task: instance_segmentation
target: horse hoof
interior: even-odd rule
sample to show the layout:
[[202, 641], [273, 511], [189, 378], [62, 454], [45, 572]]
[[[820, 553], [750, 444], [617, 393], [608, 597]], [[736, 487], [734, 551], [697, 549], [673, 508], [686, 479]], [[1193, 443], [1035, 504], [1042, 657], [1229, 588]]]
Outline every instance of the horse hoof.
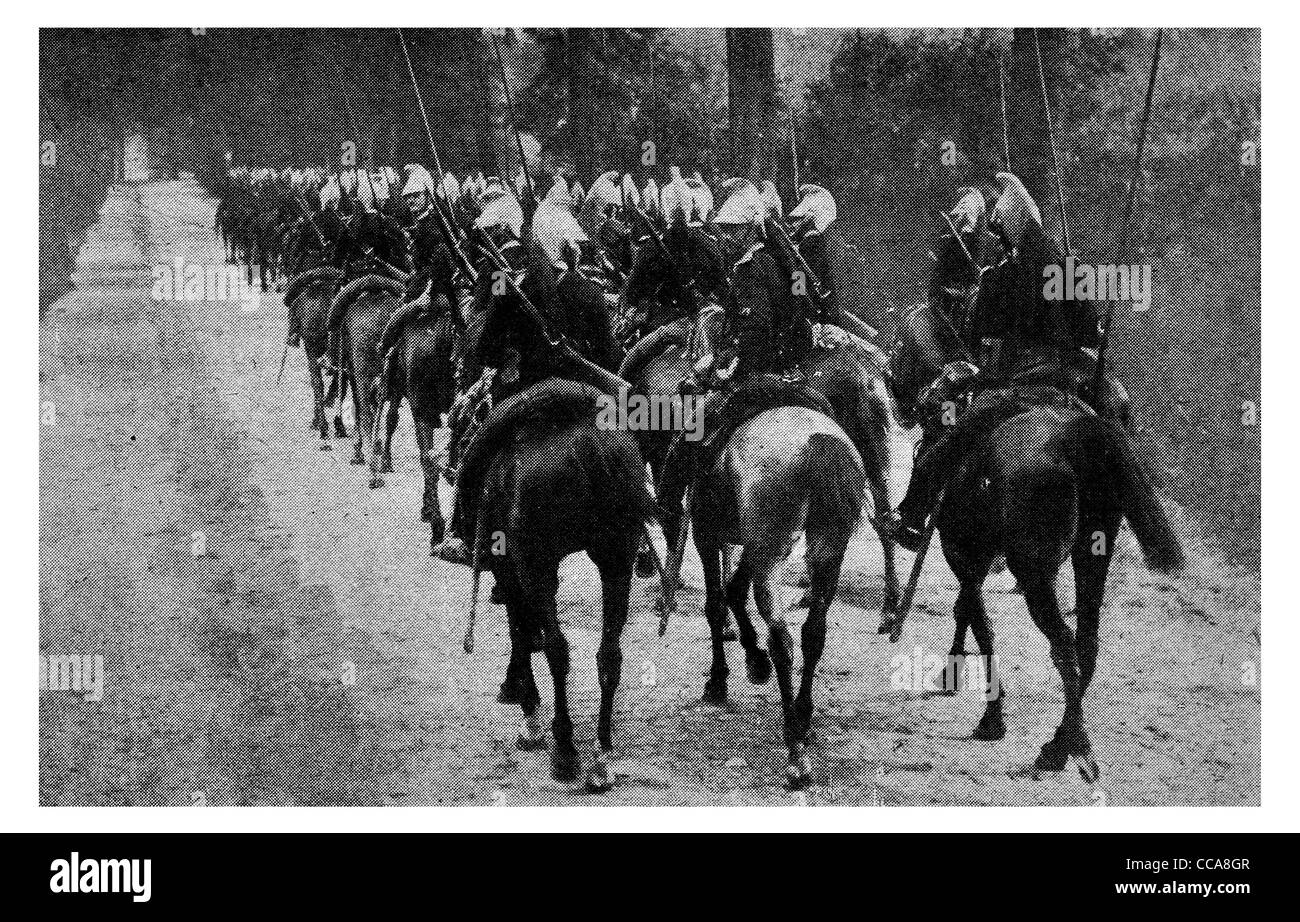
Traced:
[[635, 572], [637, 577], [641, 579], [648, 579], [654, 576], [656, 571], [653, 561], [649, 553], [641, 552], [636, 559], [636, 567]]
[[614, 778], [606, 758], [601, 754], [589, 770], [587, 775], [586, 784], [587, 790], [592, 793], [602, 793], [609, 790], [613, 785]]
[[734, 642], [738, 640], [738, 636], [732, 623], [728, 622], [721, 631], [721, 639], [725, 642]]
[[551, 767], [551, 773], [554, 780], [561, 783], [570, 783], [577, 779], [580, 768], [580, 760], [576, 750], [565, 751], [557, 748], [552, 752]]
[[546, 739], [545, 732], [537, 718], [534, 716], [525, 718], [524, 725], [517, 738], [516, 743], [517, 748], [523, 751], [533, 751], [546, 748]]
[[804, 790], [811, 782], [812, 778], [811, 765], [806, 753], [791, 761], [787, 766], [786, 773], [786, 783], [788, 788], [792, 790]]
[[370, 479], [369, 484], [369, 489], [377, 489], [385, 486], [385, 482], [382, 477], [375, 476]]
[[972, 734], [972, 739], [982, 741], [1000, 741], [1005, 737], [1006, 729], [1004, 722], [1000, 717], [993, 721], [986, 716], [978, 723]]
[[1050, 741], [1042, 749], [1034, 764], [1036, 769], [1042, 771], [1058, 772], [1064, 769], [1068, 761], [1068, 755], [1063, 747]]
[[1100, 778], [1100, 769], [1089, 749], [1075, 754], [1072, 758], [1084, 782], [1089, 785], [1095, 785]]
[[720, 706], [725, 705], [728, 699], [727, 688], [725, 679], [721, 680], [710, 678], [705, 685], [702, 700], [705, 704]]
[[385, 473], [390, 474], [395, 473], [394, 467], [391, 461], [386, 461], [381, 468], [381, 473]]
[[345, 426], [337, 417], [334, 422], [334, 430], [336, 438], [344, 439], [348, 437], [348, 434]]
[[517, 705], [522, 704], [524, 697], [522, 683], [516, 680], [508, 678], [501, 683], [497, 699], [498, 703], [509, 705]]
[[770, 680], [772, 672], [772, 665], [770, 659], [764, 651], [757, 651], [751, 654], [747, 652], [746, 659], [746, 667], [749, 680], [753, 685], [764, 685]]
[[322, 442], [319, 447], [321, 451], [332, 451], [334, 447], [327, 442]]
[[363, 466], [365, 463], [365, 459], [359, 456], [355, 456], [350, 460], [350, 464], [356, 466]]

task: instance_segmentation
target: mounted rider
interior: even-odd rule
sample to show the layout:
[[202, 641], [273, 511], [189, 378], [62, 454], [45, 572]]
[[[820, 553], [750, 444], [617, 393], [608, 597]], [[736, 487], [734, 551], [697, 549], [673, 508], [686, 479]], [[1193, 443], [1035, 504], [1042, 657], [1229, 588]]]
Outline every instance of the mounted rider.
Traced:
[[1006, 257], [983, 272], [974, 306], [974, 343], [995, 341], [984, 366], [964, 375], [963, 390], [978, 392], [963, 415], [918, 456], [906, 496], [896, 511], [881, 517], [880, 526], [902, 546], [912, 551], [920, 547], [927, 518], [934, 511], [941, 489], [955, 477], [967, 459], [979, 457], [988, 438], [1002, 423], [1032, 408], [1046, 404], [1092, 412], [1078, 397], [1076, 365], [1081, 348], [1097, 342], [1096, 316], [1091, 304], [1046, 297], [1045, 270], [1064, 261], [1059, 248], [1044, 232], [1039, 209], [1019, 179], [1008, 172], [996, 176], [1003, 187], [990, 222], [990, 229], [1000, 238]]
[[832, 415], [829, 404], [805, 383], [799, 365], [811, 348], [811, 326], [802, 302], [792, 294], [792, 278], [782, 270], [764, 231], [772, 206], [752, 182], [737, 178], [724, 183], [725, 198], [714, 220], [728, 271], [723, 301], [729, 340], [719, 354], [704, 355], [696, 364], [696, 380], [687, 382], [684, 390], [707, 390], [703, 405], [705, 438], [694, 444], [678, 433], [667, 454], [657, 491], [660, 514], [664, 523], [680, 522], [684, 494], [698, 471], [707, 471], [733, 431], [740, 425], [770, 407], [784, 405], [806, 406]]
[[[341, 192], [336, 179], [332, 177], [320, 188], [319, 193], [313, 192], [310, 197], [300, 196], [298, 200], [302, 213], [290, 229], [286, 237], [285, 262], [291, 282], [285, 292], [285, 303], [288, 310], [288, 327], [286, 342], [290, 347], [298, 347], [302, 331], [302, 317], [297, 307], [298, 291], [294, 281], [313, 269], [339, 268], [339, 250], [346, 231], [345, 224], [338, 211]], [[313, 199], [320, 207], [310, 211]]]
[[[592, 369], [610, 371], [617, 364], [618, 352], [609, 327], [606, 305], [598, 287], [577, 270], [581, 247], [588, 239], [571, 212], [555, 202], [541, 202], [535, 213], [526, 245], [519, 241], [523, 218], [519, 203], [503, 186], [490, 193], [475, 228], [486, 238], [471, 317], [467, 361], [488, 370], [470, 392], [488, 397], [475, 407], [463, 401], [453, 412], [457, 422], [450, 423], [455, 438], [461, 422], [480, 425], [456, 441], [466, 443], [456, 472], [457, 496], [449, 533], [435, 553], [445, 561], [472, 564], [465, 526], [475, 518], [480, 482], [503, 439], [525, 420], [547, 412], [563, 388], [533, 388], [548, 379], [565, 379], [607, 388], [607, 380]], [[504, 256], [507, 269], [501, 269], [491, 252]], [[575, 350], [588, 364], [573, 359], [567, 349]]]
[[[712, 196], [702, 182], [683, 179], [678, 168], [672, 167], [672, 182], [665, 185], [661, 193], [662, 213], [667, 226], [660, 235], [654, 227], [641, 227], [645, 236], [637, 251], [626, 283], [620, 295], [620, 315], [645, 316], [639, 326], [644, 336], [682, 317], [693, 317], [703, 303], [721, 302], [725, 291], [726, 276], [721, 245], [704, 229], [712, 207]], [[649, 238], [651, 232], [659, 235], [659, 242]]]
[[944, 314], [980, 364], [984, 364], [983, 331], [976, 323], [975, 299], [980, 290], [986, 238], [988, 233], [987, 207], [983, 193], [974, 188], [960, 189], [958, 202], [945, 216], [945, 223], [928, 254], [933, 264], [929, 289], [929, 304]]

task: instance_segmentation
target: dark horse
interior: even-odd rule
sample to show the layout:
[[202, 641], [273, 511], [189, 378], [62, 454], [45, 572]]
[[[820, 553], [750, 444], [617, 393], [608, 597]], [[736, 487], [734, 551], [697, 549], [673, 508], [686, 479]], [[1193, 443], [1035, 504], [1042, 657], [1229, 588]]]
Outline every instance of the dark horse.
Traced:
[[[298, 316], [302, 346], [307, 359], [313, 395], [313, 413], [311, 427], [320, 434], [322, 450], [331, 450], [329, 429], [326, 417], [326, 407], [334, 403], [333, 398], [327, 404], [322, 365], [328, 349], [328, 320], [331, 304], [341, 282], [343, 272], [329, 267], [318, 267], [296, 275], [286, 288], [285, 299], [288, 308]], [[346, 437], [346, 430], [337, 414], [335, 420], [335, 434], [341, 438]]]
[[421, 312], [402, 323], [396, 337], [388, 371], [388, 416], [383, 444], [383, 471], [391, 471], [391, 444], [398, 409], [403, 398], [409, 402], [424, 483], [421, 508], [421, 519], [430, 523], [432, 548], [444, 538], [445, 526], [439, 503], [438, 486], [442, 471], [440, 456], [436, 449], [436, 434], [456, 397], [455, 358], [459, 324], [454, 312], [459, 309], [447, 304], [445, 298], [439, 298], [433, 309]]
[[[1035, 764], [1039, 770], [1061, 771], [1072, 757], [1086, 781], [1093, 783], [1099, 774], [1083, 724], [1082, 702], [1095, 669], [1100, 615], [1107, 574], [1121, 520], [1126, 517], [1150, 568], [1173, 573], [1184, 565], [1183, 551], [1164, 510], [1118, 422], [1075, 404], [1032, 405], [997, 428], [980, 456], [972, 458], [948, 488], [936, 516], [944, 554], [960, 585], [954, 611], [957, 624], [951, 655], [962, 657], [967, 626], [973, 631], [988, 671], [987, 707], [973, 734], [977, 740], [1000, 740], [1005, 734], [1001, 688], [994, 670], [993, 636], [984, 606], [981, 587], [995, 559], [1002, 555], [1022, 590], [1031, 617], [1050, 642], [1052, 660], [1063, 680], [1066, 710], [1054, 737], [1043, 746]], [[961, 356], [954, 337], [940, 333], [944, 325], [923, 306], [905, 315], [893, 360], [899, 390], [938, 376], [946, 362]], [[1073, 564], [1076, 593], [1077, 636], [1064, 619], [1055, 590], [1059, 569], [1068, 557]], [[1105, 413], [1119, 413], [1122, 391], [1114, 381], [1100, 402]]]
[[[508, 412], [511, 401], [530, 401], [534, 413], [495, 452], [483, 480], [473, 528], [475, 559], [493, 572], [506, 603], [512, 645], [506, 683], [517, 687], [526, 725], [517, 742], [522, 749], [546, 745], [537, 715], [541, 698], [532, 672], [532, 652], [545, 653], [554, 684], [552, 775], [565, 783], [576, 778], [582, 765], [575, 746], [567, 696], [570, 650], [557, 614], [558, 567], [565, 556], [584, 551], [600, 572], [603, 598], [602, 632], [597, 661], [601, 697], [597, 727], [597, 753], [587, 779], [588, 787], [601, 791], [610, 785], [611, 720], [622, 667], [620, 636], [628, 616], [630, 586], [637, 548], [652, 506], [644, 477], [645, 463], [632, 433], [596, 426], [596, 389], [551, 377], [503, 403], [493, 411]], [[458, 488], [479, 490], [462, 479]]]
[[[889, 486], [891, 438], [897, 427], [894, 403], [882, 372], [887, 360], [875, 347], [835, 327], [826, 327], [825, 346], [813, 349], [801, 365], [807, 382], [830, 402], [835, 420], [851, 440], [863, 462], [876, 511], [892, 508]], [[684, 319], [667, 325], [637, 344], [624, 361], [619, 374], [651, 395], [673, 395], [690, 371], [690, 323]], [[894, 543], [881, 535], [885, 582], [883, 612], [891, 615], [900, 600]], [[718, 306], [707, 306], [701, 310], [696, 334], [707, 344], [721, 333], [725, 315]], [[643, 447], [657, 477], [672, 433], [643, 433]]]
[[[402, 285], [387, 276], [367, 275], [353, 281], [335, 296], [330, 310], [329, 329], [337, 329], [340, 368], [352, 390], [354, 413], [355, 443], [352, 464], [366, 465], [365, 445], [374, 438], [374, 418], [377, 411], [378, 388], [382, 367], [379, 345], [383, 331], [395, 310], [400, 306]], [[374, 453], [382, 452], [382, 441], [375, 438], [369, 449]], [[372, 474], [371, 487], [382, 486], [382, 481]]]

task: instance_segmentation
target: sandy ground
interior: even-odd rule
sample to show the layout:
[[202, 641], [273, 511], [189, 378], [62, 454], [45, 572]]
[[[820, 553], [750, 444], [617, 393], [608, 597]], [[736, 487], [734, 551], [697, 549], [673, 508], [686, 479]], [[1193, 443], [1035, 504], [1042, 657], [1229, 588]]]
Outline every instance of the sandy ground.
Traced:
[[[53, 305], [41, 335], [42, 453], [41, 457], [41, 654], [103, 654], [106, 686], [100, 702], [66, 690], [42, 692], [40, 797], [43, 804], [863, 804], [1155, 805], [1260, 803], [1259, 579], [1215, 559], [1190, 522], [1182, 522], [1194, 569], [1176, 582], [1145, 571], [1129, 538], [1111, 574], [1097, 675], [1085, 703], [1089, 732], [1104, 776], [1090, 787], [1074, 772], [1036, 774], [1031, 762], [1061, 717], [1061, 683], [1008, 575], [993, 576], [986, 588], [1007, 695], [1007, 739], [993, 744], [968, 739], [984, 703], [975, 691], [948, 697], [893, 685], [902, 657], [943, 655], [950, 645], [956, 583], [938, 553], [930, 557], [905, 634], [895, 646], [875, 633], [881, 596], [879, 547], [869, 530], [856, 538], [831, 617], [828, 647], [817, 677], [813, 788], [796, 794], [785, 790], [776, 686], [750, 687], [735, 647], [729, 707], [700, 704], [708, 651], [697, 569], [688, 572], [681, 611], [660, 639], [649, 583], [638, 583], [624, 639], [625, 668], [615, 719], [617, 785], [600, 796], [550, 780], [548, 754], [514, 749], [520, 711], [494, 701], [507, 650], [504, 611], [484, 603], [473, 657], [459, 650], [470, 586], [467, 571], [430, 559], [418, 508], [420, 481], [409, 424], [403, 423], [386, 487], [372, 491], [343, 441], [322, 453], [309, 429], [310, 393], [303, 355], [291, 353], [282, 388], [275, 385], [286, 318], [278, 294], [267, 291], [256, 304], [151, 300], [152, 266], [174, 260], [218, 266], [222, 257], [210, 229], [214, 205], [190, 182], [116, 188], [82, 248], [75, 290]], [[573, 650], [571, 697], [580, 748], [590, 758], [597, 694], [594, 653], [599, 634], [598, 582], [589, 561], [575, 556], [564, 567], [559, 606]], [[545, 703], [551, 692], [542, 657], [536, 667]], [[905, 483], [907, 447], [900, 434], [898, 474]]]

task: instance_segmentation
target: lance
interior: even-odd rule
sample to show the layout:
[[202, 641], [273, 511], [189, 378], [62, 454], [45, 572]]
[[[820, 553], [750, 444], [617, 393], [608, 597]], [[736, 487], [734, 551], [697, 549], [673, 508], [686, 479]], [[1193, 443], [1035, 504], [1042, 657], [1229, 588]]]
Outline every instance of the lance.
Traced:
[[[1132, 173], [1129, 185], [1118, 248], [1116, 264], [1127, 263], [1133, 213], [1135, 209], [1135, 200], [1141, 176], [1141, 165], [1148, 131], [1149, 119], [1157, 73], [1162, 40], [1162, 29], [1157, 29], [1152, 59]], [[1106, 321], [1101, 333], [1092, 393], [1095, 401], [1099, 397], [1104, 379], [1104, 367], [1114, 320], [1115, 303], [1112, 299], [1107, 306]]]
[[1050, 105], [1037, 28], [1033, 30], [1034, 45], [1046, 123], [1046, 127], [1057, 189], [1061, 223], [1063, 258], [1069, 256], [1070, 249], [1063, 182], [1054, 134]]
[[1004, 160], [1006, 172], [1011, 172], [1012, 168], [1011, 163], [1009, 132], [1009, 126], [1007, 110], [1006, 80], [1005, 71], [1005, 57], [999, 56], [999, 75], [1001, 112], [1004, 149]]
[[528, 169], [527, 158], [516, 118], [507, 74], [503, 58], [495, 32], [489, 31], [489, 36], [491, 40], [500, 72], [508, 116], [517, 145], [529, 200], [525, 214], [526, 224], [530, 221], [537, 204], [536, 195]]
[[[435, 192], [433, 196], [433, 208], [441, 231], [445, 238], [449, 248], [457, 259], [458, 267], [472, 285], [477, 281], [477, 274], [460, 247], [461, 237], [454, 233], [455, 223], [443, 210], [441, 202]], [[417, 81], [407, 44], [402, 29], [398, 27], [397, 32], [426, 132], [426, 135], [440, 182], [445, 175], [431, 129], [426, 107]]]

